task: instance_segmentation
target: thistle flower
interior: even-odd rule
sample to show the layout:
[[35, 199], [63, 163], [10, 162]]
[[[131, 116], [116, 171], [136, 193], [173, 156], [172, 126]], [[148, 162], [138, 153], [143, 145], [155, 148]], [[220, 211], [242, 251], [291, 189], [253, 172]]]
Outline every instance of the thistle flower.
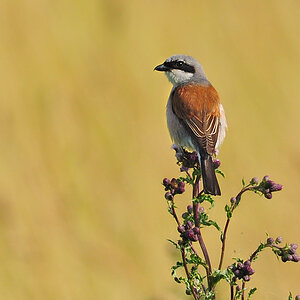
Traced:
[[175, 178], [172, 178], [172, 180], [167, 179], [169, 178], [164, 178], [163, 181], [163, 185], [165, 186], [165, 190], [168, 191], [165, 195], [165, 197], [166, 199], [171, 201], [176, 194], [180, 194], [184, 193], [185, 189], [185, 183]]
[[239, 262], [231, 266], [230, 267], [236, 278], [237, 279], [243, 279], [244, 281], [248, 281], [250, 280], [250, 276], [254, 274], [255, 272], [256, 271], [252, 268], [251, 267], [251, 262], [248, 260], [244, 262], [245, 263]]
[[[280, 184], [278, 184], [273, 181], [269, 179], [269, 176], [264, 176], [263, 179], [259, 185], [256, 189], [263, 193], [265, 197], [265, 198], [270, 199], [272, 198], [272, 192], [281, 191], [283, 186]], [[257, 178], [253, 178], [250, 182], [251, 184], [255, 184], [253, 183], [252, 182]]]
[[190, 152], [180, 147], [177, 147], [175, 144], [174, 146], [173, 144], [172, 149], [174, 149], [176, 153], [175, 156], [179, 163], [181, 163], [182, 167], [181, 166], [181, 171], [186, 171], [190, 168], [193, 168], [198, 162], [198, 155], [196, 151], [192, 152]]

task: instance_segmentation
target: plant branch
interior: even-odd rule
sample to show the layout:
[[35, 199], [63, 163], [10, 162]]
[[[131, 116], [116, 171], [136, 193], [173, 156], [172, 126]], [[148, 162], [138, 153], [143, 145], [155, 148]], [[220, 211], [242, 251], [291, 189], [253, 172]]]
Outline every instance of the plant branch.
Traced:
[[[211, 287], [210, 276], [212, 272], [212, 268], [210, 260], [207, 249], [204, 242], [201, 232], [200, 226], [199, 209], [199, 203], [197, 202], [193, 202], [193, 209], [194, 217], [195, 227], [199, 228], [198, 240], [206, 263], [208, 267], [208, 270], [206, 267], [207, 278], [208, 284], [208, 288], [211, 289]], [[198, 197], [200, 190], [199, 186], [200, 180], [200, 175], [197, 175], [195, 182], [193, 185], [193, 199], [197, 197]]]
[[241, 300], [245, 300], [245, 280], [242, 285], [242, 296]]
[[182, 247], [181, 248], [182, 259], [183, 261], [184, 267], [187, 277], [188, 280], [190, 284], [191, 290], [192, 293], [195, 300], [198, 300], [199, 299], [194, 288], [192, 283], [191, 282], [190, 272], [189, 271], [187, 265], [185, 253], [185, 249]]
[[[218, 269], [221, 270], [224, 258], [226, 243], [227, 232], [229, 227], [230, 219], [232, 219], [227, 217], [226, 224], [225, 224], [223, 236], [222, 241], [222, 247], [221, 251], [220, 260], [219, 264]], [[231, 213], [232, 213], [239, 203], [241, 199], [242, 194], [247, 191], [251, 189], [250, 187], [245, 187], [237, 194], [236, 198], [236, 202], [233, 206], [232, 204]]]

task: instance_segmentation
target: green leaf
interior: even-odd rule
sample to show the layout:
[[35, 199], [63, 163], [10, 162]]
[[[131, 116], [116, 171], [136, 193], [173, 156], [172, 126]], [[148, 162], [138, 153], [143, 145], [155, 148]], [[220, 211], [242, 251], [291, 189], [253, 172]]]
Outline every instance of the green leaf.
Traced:
[[247, 300], [249, 300], [252, 295], [256, 292], [257, 288], [254, 288], [250, 289], [250, 290], [248, 294]]
[[226, 204], [225, 206], [225, 210], [227, 214], [227, 218], [230, 219], [232, 216], [232, 211], [230, 206]]
[[230, 282], [233, 274], [231, 270], [227, 269], [226, 269], [222, 271], [218, 270], [219, 269], [214, 269], [214, 271], [211, 275], [213, 287], [214, 286], [221, 280], [224, 279], [228, 282]]
[[204, 221], [202, 222], [200, 221], [201, 224], [207, 226], [213, 226], [219, 231], [221, 231], [220, 226], [217, 224], [218, 223], [212, 220], [207, 220], [209, 221]]
[[210, 209], [211, 208], [214, 207], [214, 199], [210, 196], [212, 195], [206, 194], [199, 194], [199, 196], [194, 198], [192, 201], [197, 203], [201, 203], [205, 202], [205, 201], [210, 203], [211, 205]]
[[192, 178], [190, 178], [187, 174], [186, 177], [179, 177], [179, 180], [187, 183], [192, 185], [194, 183]]
[[193, 253], [190, 255], [190, 259], [187, 258], [187, 263], [190, 264], [194, 264], [198, 266], [199, 265], [203, 266], [204, 268], [208, 268], [208, 267], [205, 261], [200, 257]]
[[176, 247], [176, 249], [180, 249], [179, 245], [175, 242], [169, 239], [167, 239], [168, 241]]
[[289, 296], [288, 300], [293, 300], [293, 297], [291, 292], [289, 292]]
[[243, 177], [242, 182], [242, 186], [245, 187], [245, 181]]
[[216, 169], [215, 168], [215, 172], [219, 174], [224, 178], [225, 178], [225, 176], [224, 172], [220, 171], [222, 170]]

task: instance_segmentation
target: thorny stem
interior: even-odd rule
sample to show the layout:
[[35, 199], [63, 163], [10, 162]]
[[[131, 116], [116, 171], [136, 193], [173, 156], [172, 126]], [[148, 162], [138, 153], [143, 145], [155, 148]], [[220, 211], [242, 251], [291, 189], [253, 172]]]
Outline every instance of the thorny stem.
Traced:
[[180, 225], [180, 223], [176, 213], [174, 205], [174, 201], [172, 199], [172, 205], [171, 210], [172, 208], [172, 214], [176, 221], [179, 227]]
[[[190, 282], [190, 274], [187, 265], [185, 253], [185, 249], [181, 247], [182, 261], [183, 259], [184, 268], [188, 279]], [[174, 205], [174, 201], [172, 199], [171, 204], [172, 214], [175, 219], [178, 226], [180, 226], [180, 223], [177, 215], [176, 212]], [[195, 299], [196, 300], [198, 300], [198, 297], [192, 284], [190, 284], [191, 286], [191, 290], [193, 295]], [[197, 255], [198, 255], [196, 251], [192, 246], [192, 244], [191, 243], [191, 248], [193, 252]]]
[[245, 280], [242, 285], [242, 296], [241, 300], [245, 300], [245, 294], [244, 296], [245, 288]]
[[185, 250], [182, 246], [181, 250], [182, 258], [184, 266], [185, 271], [188, 279], [189, 280], [192, 293], [195, 300], [198, 300], [199, 299], [197, 294], [196, 293], [196, 292], [191, 282], [190, 274], [187, 266], [186, 258], [185, 254]]
[[230, 285], [231, 299], [232, 300], [234, 300], [234, 289], [233, 285]]
[[[231, 218], [227, 218], [224, 230], [222, 242], [222, 247], [221, 251], [220, 260], [219, 264], [218, 269], [221, 270], [223, 262], [225, 251], [226, 241], [227, 233], [230, 221]], [[251, 189], [250, 187], [245, 187], [237, 194], [236, 199], [236, 204], [232, 207], [231, 212], [232, 213], [239, 203], [241, 199], [242, 194], [247, 191]]]
[[[206, 267], [207, 278], [209, 291], [212, 287], [211, 285], [210, 276], [212, 272], [212, 269], [210, 260], [201, 232], [200, 227], [199, 208], [199, 203], [197, 202], [193, 202], [193, 210], [194, 216], [195, 226], [199, 228], [198, 240], [207, 265], [208, 269]], [[197, 197], [199, 194], [200, 190], [199, 185], [200, 179], [200, 175], [197, 175], [195, 182], [193, 185], [193, 199]]]

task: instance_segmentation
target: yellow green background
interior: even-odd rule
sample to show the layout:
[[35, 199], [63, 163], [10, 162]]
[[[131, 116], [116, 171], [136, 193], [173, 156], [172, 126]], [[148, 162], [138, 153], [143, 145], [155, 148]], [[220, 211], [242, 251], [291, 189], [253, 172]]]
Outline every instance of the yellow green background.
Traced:
[[[202, 64], [208, 77], [219, 93], [227, 114], [229, 132], [219, 155], [227, 180], [219, 179], [223, 193], [222, 197], [216, 199], [216, 207], [211, 216], [225, 223], [224, 205], [240, 188], [242, 178], [261, 177], [267, 174], [274, 180], [284, 185], [284, 189], [270, 200], [254, 195], [247, 195], [238, 209], [230, 227], [225, 266], [229, 265], [233, 256], [248, 257], [267, 233], [274, 237], [281, 235], [288, 242], [299, 242], [299, 159], [300, 35], [299, 1], [197, 1], [47, 0], [2, 0], [0, 6], [0, 299], [11, 300], [143, 299], [148, 300], [185, 299], [184, 287], [175, 283], [170, 276], [170, 267], [176, 260], [176, 254], [166, 238], [178, 239], [175, 222], [167, 212], [161, 181], [163, 177], [179, 176], [165, 122], [165, 105], [171, 87], [164, 75], [151, 70], [170, 55], [184, 53], [196, 57]], [[279, 262], [272, 253], [263, 253], [254, 267], [256, 272], [248, 286], [258, 286], [258, 292], [252, 299], [287, 299], [289, 291], [300, 295], [300, 264]], [[203, 231], [213, 265], [217, 265], [220, 244], [218, 235], [213, 228]], [[176, 202], [181, 212], [185, 209], [190, 195], [190, 190]], [[226, 284], [218, 290], [219, 300], [228, 299]]]

